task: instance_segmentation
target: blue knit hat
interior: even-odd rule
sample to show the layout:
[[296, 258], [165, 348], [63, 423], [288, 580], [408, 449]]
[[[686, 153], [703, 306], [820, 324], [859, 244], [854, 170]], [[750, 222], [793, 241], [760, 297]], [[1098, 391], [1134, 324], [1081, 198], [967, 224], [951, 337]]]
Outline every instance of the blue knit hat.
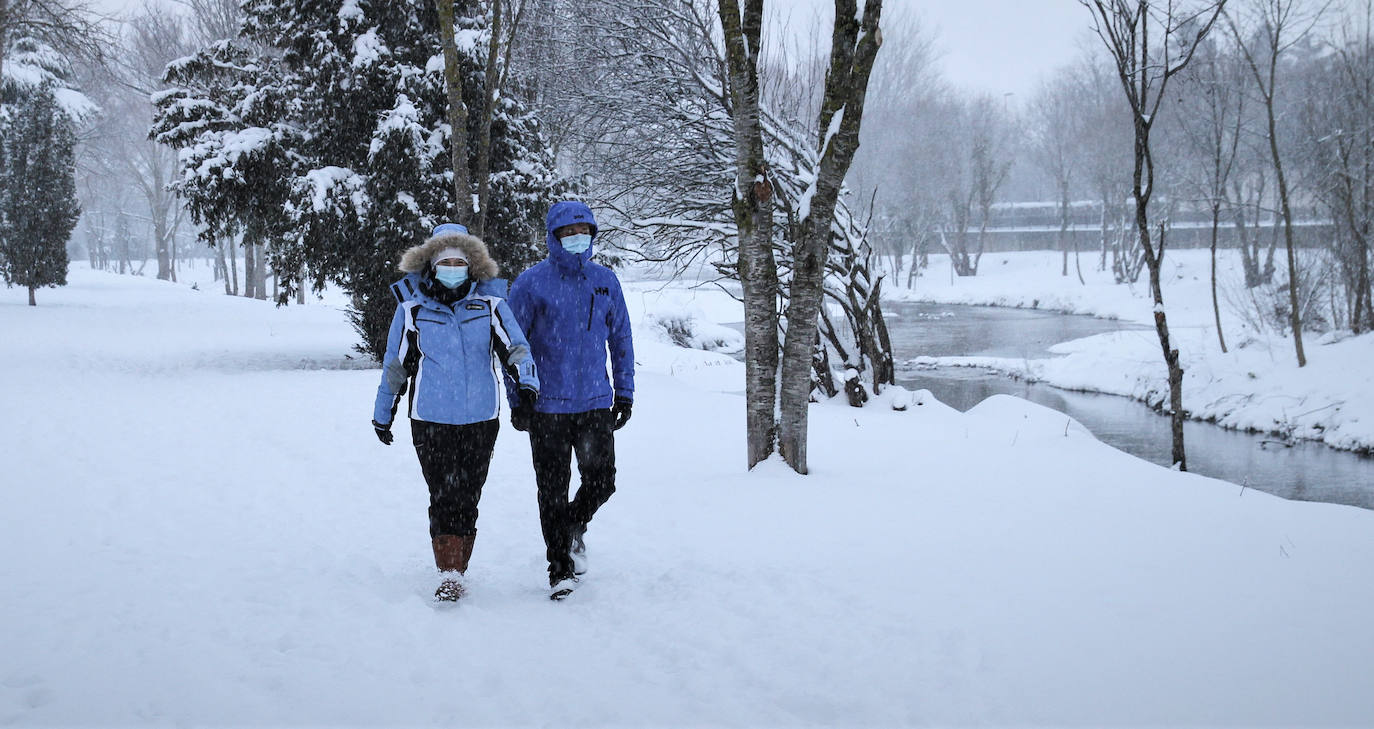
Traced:
[[469, 234], [468, 228], [460, 224], [451, 222], [445, 222], [437, 225], [432, 229], [431, 237], [435, 237], [447, 234], [461, 234], [465, 235]]

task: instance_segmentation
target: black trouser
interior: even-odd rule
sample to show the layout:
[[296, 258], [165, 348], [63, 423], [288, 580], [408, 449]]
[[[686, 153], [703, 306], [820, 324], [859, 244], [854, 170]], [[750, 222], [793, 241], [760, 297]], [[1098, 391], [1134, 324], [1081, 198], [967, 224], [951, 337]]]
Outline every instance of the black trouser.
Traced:
[[434, 538], [442, 535], [465, 536], [475, 535], [479, 501], [488, 472], [499, 427], [499, 420], [493, 419], [468, 425], [449, 425], [417, 420], [410, 421], [413, 441], [430, 495], [430, 536]]
[[[540, 517], [551, 581], [574, 574], [569, 552], [573, 530], [586, 524], [615, 491], [614, 417], [609, 409], [564, 414], [534, 413], [531, 422], [530, 435]], [[571, 456], [576, 453], [581, 482], [575, 498], [569, 500]]]

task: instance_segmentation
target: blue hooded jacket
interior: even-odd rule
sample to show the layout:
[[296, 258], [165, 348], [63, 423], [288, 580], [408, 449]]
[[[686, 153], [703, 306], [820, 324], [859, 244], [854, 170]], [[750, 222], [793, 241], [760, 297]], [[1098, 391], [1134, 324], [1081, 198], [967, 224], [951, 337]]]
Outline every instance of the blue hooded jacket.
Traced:
[[[594, 245], [578, 255], [565, 250], [552, 231], [578, 221], [591, 224], [593, 237], [597, 232], [592, 211], [580, 201], [562, 201], [551, 207], [546, 219], [548, 257], [520, 275], [511, 286], [508, 302], [517, 322], [529, 341], [540, 383], [535, 410], [547, 413], [575, 413], [611, 407], [615, 399], [633, 400], [634, 358], [630, 322], [619, 278], [608, 268], [591, 261]], [[612, 375], [608, 381], [606, 362], [609, 349]]]

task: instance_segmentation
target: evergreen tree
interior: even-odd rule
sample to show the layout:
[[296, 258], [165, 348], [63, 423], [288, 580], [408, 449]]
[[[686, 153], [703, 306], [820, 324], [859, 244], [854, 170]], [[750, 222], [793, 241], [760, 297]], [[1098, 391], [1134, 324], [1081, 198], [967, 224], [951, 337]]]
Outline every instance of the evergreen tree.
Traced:
[[[159, 114], [153, 130], [159, 140], [183, 148], [180, 189], [191, 201], [192, 215], [271, 239], [271, 264], [281, 278], [283, 300], [299, 286], [335, 282], [352, 296], [352, 319], [362, 338], [361, 350], [379, 357], [395, 305], [388, 290], [400, 251], [423, 240], [434, 224], [452, 218], [454, 210], [437, 14], [431, 3], [369, 3], [347, 0], [282, 5], [268, 0], [245, 0], [242, 36], [168, 68], [173, 89], [158, 98]], [[553, 171], [553, 160], [535, 119], [514, 100], [502, 100], [493, 126], [492, 201], [485, 238], [508, 277], [543, 257], [543, 216], [549, 204], [568, 188]], [[469, 139], [475, 139], [484, 81], [480, 56], [487, 21], [469, 14], [460, 19], [460, 48], [470, 115]], [[274, 182], [249, 175], [259, 163]]]
[[230, 244], [241, 235], [248, 242], [261, 242], [289, 235], [289, 223], [285, 211], [292, 178], [301, 167], [299, 149], [306, 134], [292, 119], [290, 89], [281, 84], [279, 62], [250, 43], [237, 39], [219, 41], [192, 55], [169, 64], [164, 79], [171, 87], [152, 96], [156, 111], [151, 136], [159, 142], [181, 149], [174, 189], [184, 199], [193, 220], [200, 226], [199, 238], [208, 245]]
[[36, 305], [35, 290], [40, 287], [65, 285], [68, 262], [66, 245], [80, 215], [75, 183], [75, 138], [70, 117], [59, 106], [51, 86], [45, 85], [29, 89], [6, 108], [0, 123], [0, 273], [8, 286], [20, 285], [28, 289], [30, 305]]

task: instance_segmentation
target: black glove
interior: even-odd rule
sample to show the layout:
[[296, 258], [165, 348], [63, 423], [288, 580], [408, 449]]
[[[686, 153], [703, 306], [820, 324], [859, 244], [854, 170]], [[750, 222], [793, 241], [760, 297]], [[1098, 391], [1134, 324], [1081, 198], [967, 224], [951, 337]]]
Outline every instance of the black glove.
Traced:
[[614, 418], [613, 430], [619, 430], [630, 420], [632, 411], [632, 401], [624, 398], [617, 398], [612, 408], [612, 414]]
[[379, 423], [373, 419], [372, 423], [378, 439], [385, 445], [391, 445], [394, 439], [393, 435], [390, 429], [391, 425]]
[[535, 390], [525, 387], [521, 387], [518, 394], [519, 404], [512, 409], [511, 416], [512, 427], [521, 432], [528, 432], [531, 426], [537, 394]]

